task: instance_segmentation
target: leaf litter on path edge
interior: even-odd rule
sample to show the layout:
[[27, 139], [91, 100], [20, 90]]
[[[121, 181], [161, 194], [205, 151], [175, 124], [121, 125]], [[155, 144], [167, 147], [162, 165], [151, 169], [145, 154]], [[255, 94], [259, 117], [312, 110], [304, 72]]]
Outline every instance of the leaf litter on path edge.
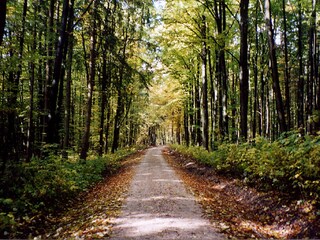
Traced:
[[121, 168], [118, 173], [108, 176], [101, 182], [96, 185], [86, 193], [81, 195], [76, 199], [75, 204], [66, 211], [54, 217], [48, 218], [51, 226], [45, 233], [34, 238], [38, 239], [59, 238], [57, 239], [74, 238], [88, 239], [105, 238], [111, 235], [112, 228], [112, 219], [119, 215], [124, 198], [125, 192], [127, 191], [134, 173], [134, 166], [139, 163], [144, 153], [140, 151], [128, 157], [123, 163]]
[[176, 171], [191, 192], [195, 195], [198, 202], [202, 205], [204, 212], [204, 216], [208, 218], [223, 233], [230, 238], [238, 239], [267, 238], [280, 239], [303, 238], [320, 238], [320, 226], [319, 211], [311, 201], [290, 199], [276, 192], [260, 192], [253, 188], [247, 186], [239, 180], [225, 177], [219, 175], [212, 169], [206, 166], [199, 164], [193, 159], [182, 155], [167, 148], [163, 152], [166, 159]]

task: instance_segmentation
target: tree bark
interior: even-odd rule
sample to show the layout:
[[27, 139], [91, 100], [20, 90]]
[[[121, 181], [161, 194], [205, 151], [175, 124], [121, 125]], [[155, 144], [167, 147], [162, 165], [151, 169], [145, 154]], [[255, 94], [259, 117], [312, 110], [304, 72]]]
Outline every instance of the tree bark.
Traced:
[[310, 21], [309, 38], [309, 75], [308, 80], [309, 78], [308, 91], [309, 93], [307, 97], [307, 111], [308, 117], [307, 122], [309, 126], [308, 129], [311, 134], [315, 134], [315, 128], [317, 124], [316, 123], [312, 118], [313, 113], [314, 109], [314, 106], [316, 106], [316, 94], [315, 90], [316, 80], [316, 75], [317, 63], [316, 65], [317, 58], [316, 49], [317, 45], [316, 41], [317, 37], [316, 30], [316, 0], [312, 0], [312, 12]]
[[189, 99], [187, 99], [184, 107], [184, 112], [183, 116], [184, 122], [183, 127], [184, 125], [184, 138], [186, 146], [189, 146], [190, 145], [190, 141], [189, 126], [189, 113], [188, 115], [189, 109]]
[[225, 42], [223, 34], [226, 28], [226, 9], [224, 0], [221, 1], [215, 0], [214, 3], [215, 20], [216, 22], [218, 34], [221, 36], [217, 46], [216, 55], [216, 73], [218, 81], [218, 92], [219, 124], [219, 129], [221, 137], [221, 140], [225, 140], [228, 135], [228, 128], [229, 130], [228, 121], [228, 116], [227, 112], [228, 102], [228, 92], [227, 77], [228, 79], [227, 73], [225, 55]]
[[96, 20], [97, 14], [96, 10], [98, 1], [95, 1], [92, 12], [92, 20], [91, 31], [90, 52], [90, 64], [89, 68], [90, 70], [88, 86], [88, 93], [87, 104], [86, 113], [85, 128], [84, 133], [82, 139], [80, 158], [81, 159], [86, 160], [87, 156], [87, 153], [89, 149], [90, 128], [91, 126], [92, 107], [93, 97], [93, 90], [95, 81], [96, 69], [96, 45], [97, 31]]
[[211, 51], [209, 47], [208, 49], [208, 62], [210, 82], [210, 91], [211, 115], [211, 138], [210, 143], [211, 149], [214, 149], [215, 134], [216, 122], [217, 114], [216, 109], [216, 94], [216, 85], [214, 81], [214, 76], [212, 62]]
[[[259, 105], [258, 90], [258, 58], [260, 47], [259, 49], [258, 22], [258, 7], [256, 4], [255, 21], [255, 48], [254, 61], [253, 73], [254, 71], [254, 102], [253, 117], [252, 136], [254, 140], [256, 138], [257, 128], [257, 123], [259, 123], [258, 132], [261, 137], [261, 117], [262, 113], [260, 109], [260, 118], [257, 117], [258, 109]], [[258, 3], [259, 2], [255, 3], [258, 4]]]
[[302, 19], [301, 4], [299, 1], [299, 15], [298, 20], [299, 18], [298, 29], [298, 50], [299, 70], [299, 77], [297, 87], [297, 122], [298, 126], [297, 127], [304, 131], [304, 101], [304, 85], [305, 85], [304, 81], [303, 60], [303, 53], [302, 32]]
[[196, 144], [200, 146], [202, 145], [202, 141], [201, 126], [201, 111], [200, 86], [200, 78], [199, 80], [200, 74], [200, 67], [198, 62], [198, 64], [197, 75], [195, 80], [194, 97], [195, 95], [194, 101], [195, 99], [195, 122], [196, 140]]
[[117, 100], [117, 106], [114, 125], [113, 142], [111, 152], [114, 153], [119, 148], [120, 134], [120, 128], [122, 123], [121, 118], [123, 114], [124, 110], [123, 93], [123, 83], [124, 65], [126, 54], [126, 50], [128, 38], [128, 30], [127, 28], [123, 31], [125, 32], [124, 45], [122, 51], [122, 59], [121, 66], [119, 74], [119, 81], [117, 84], [117, 91], [118, 95]]
[[99, 154], [101, 157], [104, 149], [105, 149], [104, 146], [104, 135], [103, 137], [105, 122], [105, 113], [107, 98], [106, 89], [107, 83], [106, 85], [107, 79], [107, 62], [106, 51], [104, 48], [102, 64], [102, 69], [101, 88], [101, 96], [100, 115], [99, 135]]
[[56, 55], [54, 65], [53, 76], [49, 93], [49, 114], [48, 118], [47, 141], [50, 143], [59, 143], [59, 138], [58, 129], [59, 119], [57, 118], [58, 110], [57, 104], [59, 92], [59, 85], [64, 83], [60, 82], [61, 78], [62, 63], [66, 53], [64, 51], [68, 36], [67, 31], [66, 33], [67, 28], [69, 5], [69, 0], [63, 0], [63, 9], [61, 19], [61, 27], [57, 47], [56, 51]]
[[247, 140], [248, 134], [248, 107], [249, 85], [249, 81], [248, 58], [248, 10], [249, 0], [241, 0], [240, 5], [240, 16], [241, 18], [240, 25], [240, 72], [239, 77], [240, 75], [240, 136], [241, 140]]
[[189, 92], [190, 96], [190, 114], [189, 114], [191, 130], [191, 145], [196, 145], [196, 129], [195, 112], [196, 107], [195, 102], [195, 85], [196, 79], [194, 76], [191, 81]]
[[284, 132], [288, 129], [287, 128], [285, 117], [284, 107], [280, 86], [278, 68], [276, 54], [276, 49], [274, 37], [274, 32], [272, 24], [271, 15], [271, 11], [270, 0], [265, 0], [265, 17], [266, 25], [268, 33], [269, 55], [271, 66], [273, 84], [272, 84], [275, 95], [277, 114], [278, 121], [280, 128], [280, 132]]
[[106, 121], [105, 136], [105, 147], [104, 152], [107, 153], [108, 153], [109, 149], [109, 136], [110, 128], [111, 122], [110, 124], [111, 112], [112, 111], [109, 103], [108, 101], [107, 106], [107, 117]]
[[[122, 88], [121, 86], [119, 90], [118, 88], [117, 108], [116, 111], [114, 126], [113, 141], [112, 148], [111, 152], [114, 153], [119, 148], [120, 134], [121, 118], [124, 110], [121, 87]], [[122, 75], [120, 78], [122, 79]]]
[[72, 32], [74, 17], [74, 0], [71, 0], [70, 5], [69, 17], [68, 24], [68, 34], [70, 34], [68, 42], [68, 59], [66, 64], [67, 66], [66, 88], [65, 104], [65, 107], [64, 112], [65, 110], [64, 119], [64, 134], [63, 147], [64, 157], [67, 157], [67, 150], [69, 146], [70, 134], [70, 129], [71, 107], [71, 95], [72, 73], [72, 65], [73, 53], [74, 37]]
[[0, 3], [0, 46], [1, 46], [3, 41], [4, 31], [6, 20], [6, 9], [7, 11], [6, 6], [7, 0], [1, 0]]
[[205, 149], [209, 150], [209, 129], [208, 102], [208, 92], [207, 71], [207, 55], [206, 34], [206, 20], [204, 15], [202, 18], [202, 27], [201, 32], [203, 40], [202, 45], [202, 51], [201, 55], [202, 63], [201, 68], [202, 88], [202, 100], [201, 98], [202, 110], [201, 118], [202, 126], [202, 145]]
[[42, 127], [43, 125], [42, 134], [42, 138], [41, 140], [44, 144], [44, 142], [48, 142], [48, 136], [49, 107], [49, 102], [50, 88], [48, 87], [52, 82], [52, 75], [54, 62], [52, 58], [53, 58], [53, 53], [55, 37], [54, 28], [54, 17], [55, 1], [57, 0], [50, 0], [50, 3], [48, 13], [48, 20], [46, 32], [47, 57], [46, 66], [46, 77], [43, 88], [43, 108]]
[[[34, 113], [33, 115], [34, 109], [34, 95], [35, 75], [35, 63], [31, 61], [30, 66], [30, 80], [29, 84], [30, 98], [29, 103], [30, 107], [29, 114], [29, 123], [27, 135], [27, 156], [26, 161], [28, 162], [31, 160], [34, 150], [35, 128], [34, 125]], [[32, 48], [32, 52], [36, 52], [37, 38], [37, 23], [38, 17], [37, 19], [38, 12], [38, 8], [37, 4], [35, 5], [34, 16], [33, 39]]]
[[286, 99], [285, 103], [285, 107], [286, 111], [287, 119], [288, 130], [292, 129], [291, 128], [291, 116], [290, 105], [291, 101], [290, 96], [290, 81], [289, 64], [288, 49], [287, 30], [287, 26], [286, 7], [286, 0], [283, 0], [282, 2], [283, 22], [284, 32], [283, 30], [284, 40], [283, 38], [284, 44], [285, 66], [284, 76], [285, 80], [285, 99]]

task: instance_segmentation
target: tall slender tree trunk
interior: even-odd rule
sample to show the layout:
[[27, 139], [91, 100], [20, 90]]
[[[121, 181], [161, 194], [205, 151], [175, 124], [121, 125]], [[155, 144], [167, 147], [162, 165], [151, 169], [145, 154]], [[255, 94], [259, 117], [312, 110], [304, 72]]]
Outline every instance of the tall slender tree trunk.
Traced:
[[316, 123], [312, 118], [314, 108], [316, 105], [316, 94], [315, 89], [316, 83], [316, 79], [317, 63], [316, 65], [317, 57], [316, 51], [317, 45], [317, 40], [316, 42], [317, 37], [316, 30], [316, 0], [312, 0], [312, 12], [310, 21], [309, 38], [309, 78], [308, 76], [309, 82], [308, 86], [309, 92], [307, 99], [307, 110], [309, 127], [309, 132], [313, 134], [315, 133], [315, 127], [317, 127]]
[[215, 20], [216, 22], [218, 34], [221, 36], [217, 47], [216, 54], [216, 71], [218, 82], [218, 93], [219, 123], [219, 127], [221, 138], [221, 140], [225, 140], [228, 135], [228, 116], [227, 112], [228, 102], [228, 97], [227, 72], [225, 56], [225, 41], [223, 35], [226, 28], [226, 8], [224, 0], [221, 1], [215, 0], [214, 3]]
[[177, 114], [176, 112], [177, 119], [176, 120], [176, 140], [177, 144], [179, 144], [180, 146], [181, 142], [181, 113], [180, 110]]
[[202, 62], [201, 67], [202, 89], [202, 95], [201, 99], [202, 109], [201, 119], [202, 125], [202, 145], [205, 149], [209, 150], [209, 128], [208, 101], [208, 92], [207, 71], [207, 54], [206, 33], [207, 29], [206, 24], [206, 20], [205, 16], [202, 16], [202, 27], [201, 32], [203, 40], [202, 45], [202, 49], [201, 58]]
[[[33, 114], [34, 110], [34, 95], [35, 75], [35, 63], [31, 61], [30, 66], [30, 80], [29, 84], [30, 98], [29, 103], [30, 107], [29, 114], [29, 123], [27, 135], [27, 154], [26, 161], [29, 162], [33, 154], [34, 148], [35, 131], [34, 122], [34, 118]], [[34, 20], [33, 35], [32, 52], [36, 52], [37, 40], [37, 23], [38, 7], [36, 3], [34, 11]]]
[[50, 96], [49, 101], [49, 114], [48, 118], [47, 139], [48, 143], [59, 143], [59, 139], [58, 128], [59, 120], [57, 116], [58, 114], [58, 105], [57, 107], [59, 92], [59, 84], [64, 84], [60, 81], [61, 79], [62, 64], [66, 53], [64, 51], [68, 36], [67, 31], [66, 33], [67, 27], [69, 7], [69, 0], [63, 0], [63, 9], [61, 19], [61, 27], [57, 46], [53, 72], [53, 76], [50, 88], [49, 95]]
[[108, 153], [109, 149], [109, 135], [111, 122], [110, 124], [111, 113], [111, 109], [109, 101], [107, 104], [107, 116], [106, 120], [105, 137], [105, 153]]
[[[115, 118], [114, 123], [113, 142], [111, 152], [114, 153], [119, 148], [120, 134], [120, 129], [122, 122], [121, 118], [122, 118], [124, 111], [123, 84], [124, 66], [123, 63], [119, 71], [119, 81], [117, 84], [117, 95], [118, 93], [117, 100], [117, 106]], [[122, 61], [125, 62], [126, 50], [128, 38], [128, 30], [127, 27], [124, 31], [125, 38], [124, 39], [124, 45], [122, 51]]]
[[[317, 4], [319, 4], [317, 0], [313, 0], [313, 11], [312, 15], [314, 23], [314, 36], [313, 53], [314, 75], [315, 83], [317, 86], [316, 93], [315, 91], [316, 103], [316, 107], [317, 111], [320, 111], [320, 86], [319, 67], [319, 44], [317, 32], [318, 24], [317, 19], [317, 13], [318, 9], [319, 9]], [[320, 118], [318, 118], [318, 120], [316, 123], [316, 128], [315, 130], [316, 132], [320, 130]]]
[[[114, 153], [119, 147], [120, 135], [121, 119], [124, 109], [122, 94], [122, 90], [120, 89], [123, 87], [119, 87], [118, 91], [117, 106], [114, 125], [113, 140], [112, 148], [111, 152]], [[121, 76], [120, 78], [122, 78]]]
[[73, 48], [74, 43], [73, 32], [74, 10], [74, 0], [71, 0], [70, 5], [70, 10], [68, 24], [68, 35], [69, 33], [68, 47], [69, 51], [68, 52], [67, 69], [66, 86], [65, 106], [64, 113], [65, 111], [64, 122], [64, 134], [63, 147], [64, 157], [67, 157], [67, 151], [66, 151], [69, 146], [70, 136], [70, 129], [71, 107], [71, 94], [72, 74], [72, 70]]
[[[106, 149], [104, 139], [105, 119], [105, 115], [107, 103], [107, 82], [109, 81], [108, 76], [107, 53], [108, 47], [110, 43], [106, 40], [105, 41], [103, 45], [102, 60], [102, 66], [101, 87], [101, 95], [100, 116], [99, 137], [99, 150], [98, 152], [100, 156], [101, 156], [105, 149]], [[104, 33], [106, 36], [110, 36], [112, 34], [110, 30], [109, 23], [110, 11], [110, 7], [108, 4], [108, 6], [105, 13], [105, 23]]]
[[304, 85], [305, 85], [304, 81], [303, 60], [303, 54], [302, 33], [302, 17], [301, 4], [299, 1], [299, 15], [298, 20], [299, 18], [298, 29], [298, 50], [299, 70], [299, 77], [297, 87], [297, 127], [304, 131], [304, 101]]
[[211, 130], [210, 145], [213, 150], [214, 148], [215, 134], [216, 122], [217, 114], [216, 109], [216, 95], [217, 97], [216, 90], [216, 86], [214, 80], [214, 76], [212, 63], [212, 59], [211, 52], [210, 48], [208, 48], [208, 58], [210, 85], [210, 98], [211, 110], [210, 114], [211, 118]]
[[86, 160], [87, 156], [87, 153], [89, 149], [90, 128], [91, 126], [92, 107], [93, 97], [93, 90], [95, 81], [96, 69], [96, 48], [97, 28], [96, 24], [97, 6], [98, 1], [95, 1], [92, 12], [91, 20], [92, 22], [91, 32], [90, 51], [90, 64], [89, 69], [90, 73], [89, 74], [88, 91], [87, 106], [86, 113], [85, 128], [82, 140], [80, 158], [81, 159]]
[[233, 73], [232, 76], [232, 95], [231, 99], [232, 113], [231, 112], [232, 116], [231, 124], [232, 132], [232, 137], [231, 135], [232, 142], [236, 142], [237, 140], [237, 136], [236, 119], [237, 117], [236, 112], [237, 114], [236, 105], [237, 101], [236, 90], [236, 81], [237, 77], [235, 73]]
[[46, 32], [47, 61], [46, 62], [46, 76], [45, 81], [43, 84], [43, 113], [42, 122], [41, 124], [43, 129], [42, 130], [42, 137], [41, 142], [48, 142], [48, 132], [49, 110], [49, 102], [50, 88], [48, 87], [52, 82], [53, 64], [54, 66], [53, 56], [53, 52], [55, 39], [54, 26], [54, 19], [55, 1], [57, 0], [50, 0], [49, 8], [48, 13], [48, 20]]
[[[258, 18], [258, 13], [259, 9], [257, 5], [256, 4], [255, 21], [255, 48], [254, 61], [253, 59], [254, 65], [253, 69], [254, 75], [254, 102], [253, 117], [252, 136], [254, 140], [256, 138], [257, 126], [257, 122], [258, 124], [258, 132], [261, 137], [261, 115], [262, 113], [260, 108], [260, 118], [257, 117], [258, 109], [259, 105], [258, 90], [258, 58], [260, 47], [259, 47]], [[258, 4], [258, 1], [255, 3]]]
[[107, 98], [106, 89], [107, 83], [106, 85], [107, 79], [107, 59], [105, 50], [104, 49], [102, 64], [102, 70], [101, 89], [101, 97], [100, 116], [99, 136], [99, 155], [101, 156], [103, 152], [104, 148], [104, 134], [103, 136], [104, 131], [105, 121], [105, 113]]
[[195, 81], [195, 86], [194, 90], [195, 90], [194, 94], [195, 98], [195, 120], [196, 130], [195, 128], [196, 134], [196, 144], [200, 146], [202, 145], [201, 125], [201, 101], [200, 84], [199, 80], [200, 74], [200, 67], [198, 62], [198, 64], [197, 75]]
[[247, 140], [248, 134], [248, 107], [249, 85], [249, 81], [248, 58], [248, 10], [249, 0], [241, 0], [240, 5], [240, 18], [241, 16], [240, 26], [240, 75], [239, 73], [240, 79], [240, 137], [243, 140]]
[[273, 83], [272, 85], [275, 96], [277, 113], [278, 121], [280, 128], [280, 132], [284, 132], [287, 130], [287, 126], [285, 117], [284, 106], [281, 92], [279, 79], [278, 66], [276, 55], [276, 49], [274, 37], [274, 32], [272, 24], [271, 15], [271, 11], [270, 0], [265, 0], [265, 17], [266, 25], [268, 33], [269, 53], [269, 56], [271, 64], [272, 77]]
[[186, 101], [184, 109], [184, 113], [183, 117], [184, 121], [183, 128], [184, 126], [184, 138], [186, 146], [189, 146], [190, 145], [190, 141], [189, 124], [189, 97]]
[[291, 101], [290, 94], [290, 81], [289, 64], [288, 49], [287, 30], [287, 26], [286, 7], [286, 0], [283, 0], [282, 3], [283, 21], [284, 33], [283, 31], [284, 40], [283, 38], [284, 44], [285, 66], [284, 76], [285, 80], [285, 99], [286, 99], [285, 103], [285, 107], [286, 111], [287, 119], [288, 130], [292, 129], [291, 128], [291, 114], [290, 105]]
[[4, 30], [6, 21], [6, 10], [7, 10], [6, 6], [7, 0], [1, 0], [0, 3], [0, 47], [2, 44], [4, 34]]
[[192, 145], [196, 145], [196, 131], [195, 114], [195, 84], [196, 78], [193, 77], [189, 88], [190, 99], [191, 97], [190, 104], [190, 112], [189, 116], [190, 120], [191, 144]]

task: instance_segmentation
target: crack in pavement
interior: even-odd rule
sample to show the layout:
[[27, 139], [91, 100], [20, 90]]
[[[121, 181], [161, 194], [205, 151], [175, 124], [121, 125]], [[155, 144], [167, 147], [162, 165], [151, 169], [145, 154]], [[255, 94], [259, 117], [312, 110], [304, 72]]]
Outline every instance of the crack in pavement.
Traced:
[[123, 206], [121, 215], [114, 221], [113, 234], [111, 238], [115, 240], [120, 239], [225, 239], [224, 235], [217, 233], [209, 221], [202, 216], [202, 209], [196, 202], [194, 196], [188, 192], [182, 182], [175, 173], [175, 171], [171, 168], [162, 155], [162, 151], [163, 147], [155, 147], [149, 149], [140, 164], [138, 165], [125, 201]]

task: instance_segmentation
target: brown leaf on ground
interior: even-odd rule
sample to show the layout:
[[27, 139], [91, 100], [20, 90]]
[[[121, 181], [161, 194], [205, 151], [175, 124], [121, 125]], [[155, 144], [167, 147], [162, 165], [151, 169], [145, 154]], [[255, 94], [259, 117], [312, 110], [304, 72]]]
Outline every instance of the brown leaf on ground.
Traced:
[[239, 180], [224, 177], [216, 173], [210, 168], [197, 163], [196, 161], [171, 150], [166, 148], [164, 155], [169, 162], [175, 169], [187, 186], [194, 194], [204, 210], [204, 214], [211, 222], [216, 223], [218, 229], [231, 238], [241, 239], [254, 238], [279, 238], [283, 239], [296, 238], [320, 238], [320, 226], [319, 211], [311, 201], [290, 199], [289, 197], [277, 192], [260, 192], [253, 188], [247, 186]]

